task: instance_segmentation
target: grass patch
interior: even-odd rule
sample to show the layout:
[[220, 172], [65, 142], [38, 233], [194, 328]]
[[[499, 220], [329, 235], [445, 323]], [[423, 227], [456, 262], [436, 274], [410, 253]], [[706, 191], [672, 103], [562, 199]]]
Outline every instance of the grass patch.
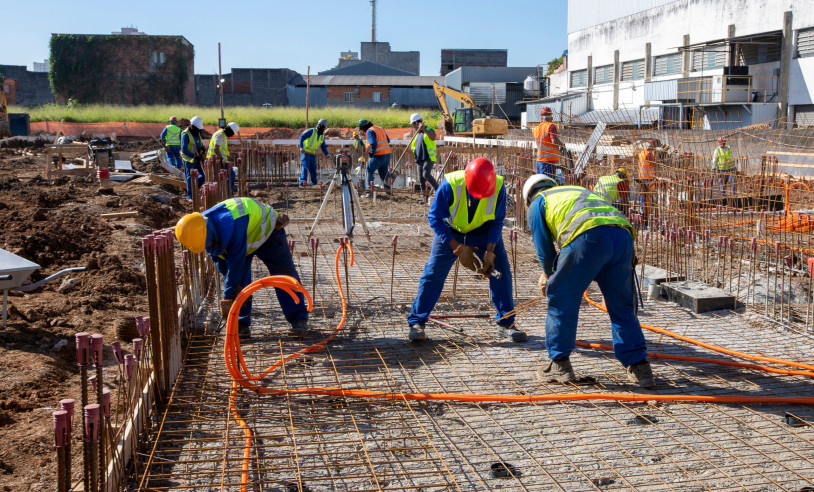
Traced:
[[[177, 105], [116, 106], [114, 105], [78, 104], [71, 108], [56, 103], [30, 108], [10, 106], [10, 112], [29, 112], [31, 121], [61, 121], [82, 123], [99, 122], [129, 122], [165, 123], [172, 114], [180, 118], [202, 117], [206, 125], [216, 125], [220, 116], [220, 108]], [[309, 109], [309, 122], [312, 127], [320, 117], [327, 119], [330, 127], [355, 127], [359, 119], [365, 118], [377, 125], [387, 128], [409, 127], [409, 116], [414, 112], [421, 112], [428, 127], [435, 128], [441, 112], [436, 108], [410, 109], [377, 109], [338, 107], [324, 107]], [[306, 127], [304, 107], [284, 107], [266, 108], [251, 106], [224, 107], [226, 121], [236, 121], [239, 125], [249, 127], [270, 127], [301, 128]]]

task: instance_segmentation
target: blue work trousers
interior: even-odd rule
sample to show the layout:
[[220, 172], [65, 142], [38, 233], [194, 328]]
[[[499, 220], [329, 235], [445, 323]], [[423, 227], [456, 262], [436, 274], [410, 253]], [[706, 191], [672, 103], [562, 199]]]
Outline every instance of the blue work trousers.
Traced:
[[729, 195], [732, 196], [735, 194], [735, 187], [734, 170], [717, 170], [717, 179], [719, 184], [719, 188], [721, 196], [727, 196], [727, 190]]
[[200, 160], [196, 159], [194, 163], [191, 163], [187, 161], [184, 161], [184, 170], [186, 185], [186, 191], [187, 199], [190, 200], [192, 199], [192, 185], [190, 173], [191, 170], [197, 170], [198, 174], [197, 180], [199, 189], [204, 184], [205, 180], [204, 172], [203, 171]]
[[226, 161], [222, 163], [222, 168], [227, 170], [229, 174], [228, 175], [228, 182], [230, 191], [233, 192], [235, 191], [235, 181], [236, 177], [234, 168], [231, 162]]
[[383, 155], [378, 155], [370, 157], [367, 167], [367, 182], [363, 183], [362, 189], [367, 187], [374, 179], [375, 173], [378, 172], [384, 188], [390, 188], [389, 183], [386, 182], [386, 178], [388, 173], [391, 160], [391, 154], [385, 154]]
[[[430, 256], [425, 266], [419, 285], [417, 295], [412, 305], [412, 310], [407, 319], [409, 325], [417, 324], [425, 325], [442, 292], [447, 276], [457, 257], [447, 243], [443, 242], [438, 235], [434, 235]], [[502, 273], [500, 280], [490, 275], [489, 282], [491, 299], [496, 311], [495, 319], [499, 325], [508, 327], [514, 323], [514, 316], [500, 320], [503, 316], [514, 309], [512, 294], [512, 280], [511, 271], [502, 237], [495, 245], [495, 269]], [[482, 260], [487, 244], [487, 234], [467, 235], [452, 233], [456, 240], [469, 246], [478, 248], [477, 256]], [[470, 272], [466, 269], [461, 269], [466, 275]]]
[[646, 356], [646, 344], [639, 321], [635, 314], [636, 297], [634, 287], [632, 259], [634, 251], [633, 240], [629, 231], [621, 227], [609, 226], [601, 226], [584, 231], [560, 251], [555, 273], [550, 277], [547, 286], [548, 307], [546, 321], [546, 343], [550, 359], [554, 360], [569, 356], [575, 347], [579, 310], [583, 294], [592, 281], [596, 281], [603, 295], [611, 322], [613, 346], [616, 357], [625, 367], [642, 361]]
[[543, 174], [553, 179], [557, 180], [557, 174], [556, 172], [558, 168], [556, 164], [548, 162], [538, 161], [536, 163], [536, 168], [537, 174]]
[[169, 164], [176, 168], [181, 169], [183, 166], [183, 162], [181, 158], [181, 145], [171, 145], [166, 147], [169, 149], [166, 153]]
[[300, 182], [303, 186], [307, 185], [308, 174], [310, 173], [311, 182], [312, 186], [317, 184], [317, 166], [316, 155], [302, 152], [301, 155], [301, 167]]
[[[289, 247], [285, 230], [274, 231], [266, 242], [257, 250], [249, 256], [244, 264], [244, 270], [239, 287], [241, 290], [252, 282], [251, 266], [254, 256], [258, 257], [266, 266], [270, 275], [288, 275], [300, 281]], [[307, 305], [303, 294], [298, 293], [299, 305], [284, 291], [275, 287], [275, 292], [285, 317], [289, 323], [302, 319], [308, 319]], [[252, 301], [251, 297], [244, 302], [239, 312], [239, 322], [246, 325], [250, 325]]]

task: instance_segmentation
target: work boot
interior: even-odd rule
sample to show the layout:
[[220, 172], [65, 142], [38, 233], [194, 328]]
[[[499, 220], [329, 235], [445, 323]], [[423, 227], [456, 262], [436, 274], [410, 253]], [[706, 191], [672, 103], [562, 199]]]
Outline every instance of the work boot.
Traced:
[[422, 342], [426, 340], [425, 325], [415, 324], [410, 326], [410, 330], [408, 335], [408, 339], [412, 342]]
[[657, 388], [650, 363], [646, 359], [638, 363], [630, 365], [626, 369], [629, 381], [637, 384], [641, 387], [650, 389]]
[[545, 383], [556, 382], [564, 384], [577, 382], [577, 378], [570, 362], [570, 357], [565, 357], [557, 360], [552, 360], [547, 368], [542, 368], [538, 369], [537, 375], [540, 380]]
[[290, 323], [291, 328], [291, 332], [295, 334], [300, 334], [305, 333], [308, 329], [308, 324], [307, 319], [298, 319]]
[[527, 340], [527, 336], [525, 332], [521, 330], [514, 323], [510, 326], [506, 327], [498, 325], [497, 332], [497, 336], [503, 338], [511, 338], [512, 341], [519, 343], [525, 342]]
[[250, 325], [239, 321], [238, 326], [238, 334], [240, 338], [247, 338], [251, 337], [251, 330]]

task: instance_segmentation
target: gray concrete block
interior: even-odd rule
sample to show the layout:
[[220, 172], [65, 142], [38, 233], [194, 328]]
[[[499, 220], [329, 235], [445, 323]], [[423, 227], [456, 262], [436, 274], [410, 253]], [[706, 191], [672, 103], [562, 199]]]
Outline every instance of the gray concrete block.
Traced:
[[642, 268], [641, 265], [637, 265], [634, 270], [635, 274], [640, 277], [641, 289], [646, 292], [651, 284], [659, 285], [665, 282], [681, 281], [685, 280], [685, 277], [672, 272], [668, 275], [667, 270], [649, 265], [644, 265], [644, 277], [641, 277]]
[[671, 301], [696, 313], [701, 313], [725, 309], [735, 309], [737, 304], [736, 297], [723, 290], [713, 287], [703, 283], [692, 281], [680, 281], [678, 282], [666, 282], [661, 284], [662, 295]]

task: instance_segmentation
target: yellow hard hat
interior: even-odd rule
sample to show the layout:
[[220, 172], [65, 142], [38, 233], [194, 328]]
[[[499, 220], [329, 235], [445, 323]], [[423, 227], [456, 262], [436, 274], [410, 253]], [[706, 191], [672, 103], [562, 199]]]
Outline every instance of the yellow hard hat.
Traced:
[[192, 252], [197, 254], [204, 251], [206, 244], [206, 222], [203, 216], [199, 213], [195, 212], [184, 216], [178, 222], [175, 229], [175, 233], [178, 240]]
[[359, 135], [358, 130], [354, 130], [353, 133], [353, 137], [358, 137]]
[[627, 180], [629, 179], [629, 175], [628, 171], [624, 168], [618, 168], [615, 172], [618, 174], [622, 174], [625, 180]]

